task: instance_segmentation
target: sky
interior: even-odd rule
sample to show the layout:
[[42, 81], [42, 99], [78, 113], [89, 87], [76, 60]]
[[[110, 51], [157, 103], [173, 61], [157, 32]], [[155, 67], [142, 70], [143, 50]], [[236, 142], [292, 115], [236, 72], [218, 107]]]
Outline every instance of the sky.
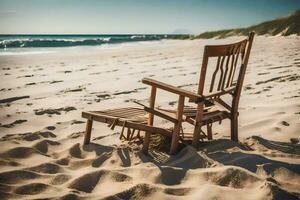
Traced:
[[245, 27], [286, 15], [300, 9], [300, 0], [147, 0], [45, 0], [0, 0], [0, 34], [125, 34], [144, 33], [155, 34], [186, 33], [195, 34], [207, 31], [231, 28]]

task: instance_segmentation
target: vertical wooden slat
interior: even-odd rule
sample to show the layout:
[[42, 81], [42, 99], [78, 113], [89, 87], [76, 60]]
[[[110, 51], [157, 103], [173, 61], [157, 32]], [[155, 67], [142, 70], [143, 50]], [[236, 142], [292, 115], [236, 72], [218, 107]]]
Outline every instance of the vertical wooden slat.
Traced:
[[88, 119], [87, 122], [86, 126], [86, 130], [84, 138], [84, 145], [88, 144], [90, 143], [91, 133], [93, 121], [92, 119]]
[[243, 60], [243, 56], [241, 55], [242, 51], [241, 53], [241, 48], [243, 48], [244, 43], [240, 44], [240, 45], [238, 49], [237, 56], [236, 54], [236, 59], [234, 65], [234, 67], [230, 81], [230, 86], [232, 86], [235, 74], [235, 73], [237, 66], [238, 61], [240, 56], [241, 56], [241, 60]]
[[236, 46], [235, 47], [233, 52], [231, 66], [229, 74], [227, 81], [226, 87], [229, 87], [231, 82], [232, 77], [234, 77], [234, 73], [231, 72], [235, 71], [234, 69], [236, 66], [236, 62], [235, 62], [239, 55], [239, 51], [241, 44], [240, 44]]
[[222, 59], [220, 67], [221, 73], [220, 74], [219, 83], [217, 88], [218, 92], [221, 88], [222, 81], [223, 77], [224, 70], [223, 69], [223, 64], [226, 57], [227, 56], [223, 56]]
[[245, 55], [246, 47], [249, 43], [249, 39], [248, 42], [243, 43], [242, 46], [243, 50], [239, 53], [241, 53], [242, 61], [243, 61]]
[[232, 55], [233, 48], [231, 46], [230, 51], [230, 55], [227, 56], [227, 58], [226, 62], [224, 75], [222, 80], [221, 81], [221, 88], [219, 89], [224, 89], [225, 82], [229, 68], [229, 66], [228, 66], [230, 62], [230, 59]]
[[[151, 133], [149, 132], [145, 132], [145, 136], [143, 144], [143, 152], [147, 154], [148, 152], [150, 140], [150, 137]], [[149, 102], [150, 105], [148, 106], [152, 109], [154, 109], [156, 94], [157, 88], [153, 86], [152, 85], [151, 92]], [[154, 119], [154, 115], [151, 113], [149, 113], [148, 121], [148, 125], [151, 126], [153, 125]]]
[[231, 65], [227, 80], [226, 87], [225, 85], [226, 88], [229, 87], [230, 79], [231, 81], [232, 72], [234, 67], [234, 63], [236, 55], [235, 52], [232, 56], [231, 63]]
[[177, 109], [177, 113], [176, 114], [178, 122], [174, 125], [174, 129], [173, 130], [171, 146], [170, 150], [170, 154], [172, 154], [176, 153], [177, 148], [180, 135], [180, 131], [182, 123], [183, 112], [184, 108], [184, 103], [185, 97], [181, 95], [179, 97]]
[[212, 92], [214, 87], [215, 79], [217, 73], [220, 67], [220, 58], [222, 57], [219, 56], [217, 61], [217, 65], [215, 70], [212, 76], [212, 78], [209, 92]]

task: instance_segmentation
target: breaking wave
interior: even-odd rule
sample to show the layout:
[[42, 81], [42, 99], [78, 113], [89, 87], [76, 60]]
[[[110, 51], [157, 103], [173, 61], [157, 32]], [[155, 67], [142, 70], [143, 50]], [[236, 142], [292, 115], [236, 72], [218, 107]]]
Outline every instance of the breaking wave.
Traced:
[[79, 35], [75, 36], [66, 35], [52, 36], [37, 35], [31, 36], [13, 36], [9, 35], [7, 36], [0, 36], [0, 49], [13, 48], [41, 47], [60, 47], [83, 46], [93, 46], [105, 44], [111, 44], [127, 42], [146, 41], [158, 40], [171, 38], [175, 38], [175, 35], [125, 35], [93, 36], [90, 35], [84, 36]]

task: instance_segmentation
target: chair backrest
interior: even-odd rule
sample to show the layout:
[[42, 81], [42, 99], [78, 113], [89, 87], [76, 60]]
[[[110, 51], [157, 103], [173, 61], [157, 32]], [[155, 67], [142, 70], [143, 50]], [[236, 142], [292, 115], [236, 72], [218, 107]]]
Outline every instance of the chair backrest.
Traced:
[[[200, 77], [198, 89], [198, 94], [203, 95], [209, 96], [214, 99], [219, 98], [220, 95], [231, 91], [233, 95], [232, 108], [237, 109], [240, 95], [248, 62], [253, 40], [254, 36], [254, 32], [251, 32], [248, 38], [238, 42], [230, 44], [222, 45], [211, 45], [205, 46]], [[209, 65], [209, 70], [213, 70], [211, 74], [208, 78], [207, 71]], [[208, 91], [204, 92], [204, 88], [206, 85]], [[212, 62], [215, 66], [211, 66]]]

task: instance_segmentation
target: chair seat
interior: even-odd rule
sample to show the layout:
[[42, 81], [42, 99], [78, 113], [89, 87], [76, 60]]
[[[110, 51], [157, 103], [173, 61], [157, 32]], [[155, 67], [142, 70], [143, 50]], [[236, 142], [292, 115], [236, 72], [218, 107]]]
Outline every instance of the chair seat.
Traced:
[[97, 116], [103, 116], [105, 119], [105, 116], [122, 120], [124, 121], [128, 121], [140, 123], [147, 123], [147, 121], [148, 117], [147, 112], [140, 108], [131, 107], [128, 107], [124, 108], [110, 109], [99, 111], [92, 111], [88, 112], [92, 115]]
[[[217, 109], [215, 110], [211, 109], [213, 110], [208, 110], [208, 111], [203, 113], [203, 116], [201, 124], [204, 125], [205, 125], [218, 121], [222, 121], [223, 119], [230, 118], [230, 113], [228, 111], [224, 110], [219, 110]], [[186, 121], [194, 125], [195, 123], [196, 111], [196, 109], [194, 113], [189, 112], [188, 114], [184, 114], [185, 117], [186, 115]]]
[[144, 109], [131, 107], [126, 107], [128, 108], [108, 109], [109, 110], [96, 111], [82, 112], [82, 117], [92, 121], [96, 121], [106, 123], [110, 125], [111, 129], [114, 129], [115, 126], [120, 126], [124, 128], [130, 128], [138, 130], [152, 133], [156, 133], [168, 136], [169, 136], [173, 135], [171, 131], [166, 129], [147, 125], [148, 119], [148, 114]]
[[[210, 101], [206, 101], [205, 104], [205, 106], [203, 112], [202, 125], [204, 125], [212, 123], [217, 121], [221, 121], [223, 119], [230, 118], [230, 112], [224, 109], [220, 109], [217, 105]], [[197, 111], [198, 110], [194, 107], [185, 107], [183, 111], [184, 118], [184, 122], [185, 121], [194, 125], [195, 125], [195, 119]], [[173, 118], [176, 118], [176, 110], [158, 108], [158, 110], [159, 110], [165, 114], [166, 114]]]

